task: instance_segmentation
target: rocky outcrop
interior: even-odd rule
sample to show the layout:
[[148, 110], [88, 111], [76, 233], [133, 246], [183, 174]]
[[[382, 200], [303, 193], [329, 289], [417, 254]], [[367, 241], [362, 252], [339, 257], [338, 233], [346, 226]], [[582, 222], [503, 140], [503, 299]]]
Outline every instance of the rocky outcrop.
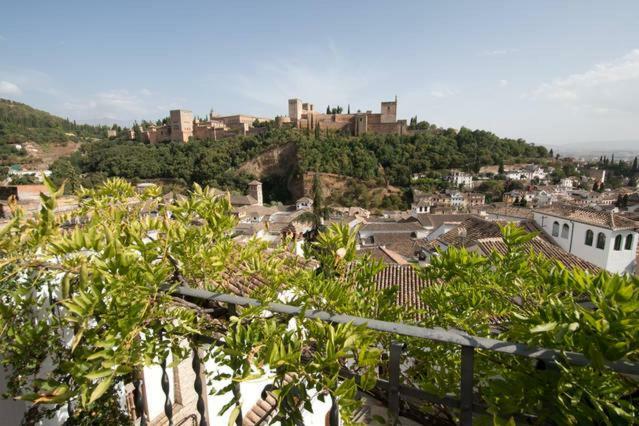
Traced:
[[240, 166], [239, 171], [255, 176], [258, 180], [273, 176], [288, 176], [297, 169], [297, 147], [294, 141], [286, 144], [272, 148], [266, 151], [252, 159], [247, 161]]
[[[286, 144], [272, 148], [266, 151], [252, 159], [247, 161], [240, 166], [239, 171], [251, 175], [263, 181], [265, 191], [277, 193], [276, 199], [283, 201], [291, 201], [303, 196], [303, 180], [298, 171], [298, 152], [296, 142], [288, 142]], [[282, 196], [282, 190], [285, 186], [288, 196]]]

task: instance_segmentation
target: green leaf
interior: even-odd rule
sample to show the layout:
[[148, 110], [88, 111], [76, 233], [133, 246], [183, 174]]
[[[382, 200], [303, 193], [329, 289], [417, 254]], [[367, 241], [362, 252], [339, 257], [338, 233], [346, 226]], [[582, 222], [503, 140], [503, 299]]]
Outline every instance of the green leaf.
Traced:
[[105, 369], [103, 370], [95, 371], [85, 375], [85, 377], [91, 380], [93, 380], [109, 376], [113, 374], [113, 370], [111, 369]]
[[237, 418], [239, 415], [240, 411], [240, 407], [237, 405], [236, 405], [230, 414], [228, 421], [228, 426], [234, 426]]
[[112, 372], [111, 376], [100, 382], [92, 392], [89, 400], [89, 404], [90, 404], [102, 396], [109, 388], [112, 383], [115, 372]]
[[532, 333], [538, 333], [547, 332], [552, 330], [556, 328], [557, 324], [556, 322], [549, 322], [547, 323], [541, 324], [534, 327], [530, 329], [531, 334]]

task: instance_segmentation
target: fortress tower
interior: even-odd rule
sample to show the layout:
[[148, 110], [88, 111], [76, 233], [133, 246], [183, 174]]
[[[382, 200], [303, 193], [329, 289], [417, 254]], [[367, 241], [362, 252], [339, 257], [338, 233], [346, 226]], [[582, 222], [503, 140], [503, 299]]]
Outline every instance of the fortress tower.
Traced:
[[296, 99], [289, 99], [288, 103], [289, 117], [293, 120], [300, 120], [302, 116], [302, 102], [300, 99], [294, 98]]
[[171, 141], [187, 143], [189, 139], [193, 134], [193, 112], [186, 110], [170, 110]]
[[398, 120], [396, 119], [397, 113], [397, 96], [394, 101], [381, 102], [381, 117], [380, 119], [381, 123], [394, 123]]

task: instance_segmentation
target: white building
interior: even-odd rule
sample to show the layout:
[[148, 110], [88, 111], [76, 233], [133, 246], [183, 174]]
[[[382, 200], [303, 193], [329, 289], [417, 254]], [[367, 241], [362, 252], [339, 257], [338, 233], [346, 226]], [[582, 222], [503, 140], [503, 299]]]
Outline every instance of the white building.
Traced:
[[457, 208], [463, 207], [465, 204], [465, 200], [464, 196], [461, 192], [455, 191], [451, 193], [450, 194], [450, 203], [452, 207]]
[[521, 180], [525, 179], [525, 175], [524, 171], [520, 170], [513, 170], [505, 173], [506, 178], [510, 180]]
[[534, 195], [534, 204], [538, 207], [545, 207], [553, 204], [557, 200], [551, 192], [544, 190], [538, 190]]
[[304, 210], [309, 209], [311, 208], [313, 204], [313, 200], [311, 198], [307, 197], [300, 197], [296, 202], [296, 209], [299, 210]]
[[533, 214], [535, 222], [561, 247], [566, 251], [613, 273], [635, 273], [637, 265], [636, 257], [639, 223], [612, 212], [606, 212], [583, 208], [563, 206], [553, 206], [547, 208], [534, 210]]
[[568, 177], [566, 178], [561, 179], [559, 187], [567, 189], [572, 189], [573, 187], [573, 179]]
[[413, 202], [411, 205], [411, 210], [413, 214], [430, 213], [432, 205], [432, 204], [429, 199], [424, 198], [420, 198], [417, 202]]
[[524, 168], [524, 173], [526, 177], [528, 180], [532, 180], [536, 178], [540, 180], [544, 180], [546, 178], [547, 174], [545, 170], [541, 167], [533, 164], [529, 165]]
[[457, 170], [451, 170], [450, 174], [447, 178], [447, 180], [451, 181], [456, 188], [467, 189], [471, 189], [473, 186], [473, 175]]

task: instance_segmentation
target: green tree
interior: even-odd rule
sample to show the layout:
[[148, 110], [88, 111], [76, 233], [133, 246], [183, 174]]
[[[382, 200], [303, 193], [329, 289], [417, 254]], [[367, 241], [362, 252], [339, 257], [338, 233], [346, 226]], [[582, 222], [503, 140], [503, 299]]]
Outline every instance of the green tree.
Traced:
[[[308, 390], [319, 389], [340, 402], [340, 414], [347, 420], [359, 405], [355, 378], [336, 382], [338, 372], [357, 359], [361, 390], [374, 385], [381, 351], [374, 346], [379, 339], [373, 331], [350, 324], [336, 325], [296, 316], [296, 327], [289, 328], [286, 322], [264, 315], [262, 307], [241, 310], [220, 329], [220, 320], [211, 321], [202, 313], [170, 295], [178, 284], [227, 292], [217, 277], [233, 265], [255, 265], [267, 284], [257, 296], [265, 303], [274, 300], [288, 285], [298, 304], [315, 308], [358, 315], [374, 314], [386, 320], [397, 313], [394, 290], [379, 293], [370, 279], [382, 265], [354, 257], [354, 238], [347, 227], [332, 227], [316, 246], [331, 262], [322, 273], [296, 267], [297, 260], [266, 253], [265, 243], [236, 244], [230, 231], [235, 224], [227, 198], [195, 185], [188, 197], [166, 204], [157, 186], [136, 194], [132, 186], [121, 179], [111, 179], [101, 186], [80, 192], [81, 206], [72, 216], [82, 219], [82, 225], [70, 230], [64, 227], [69, 218], [54, 215], [56, 200], [63, 192], [47, 180], [52, 195], [42, 195], [42, 209], [35, 217], [26, 219], [23, 212], [14, 205], [14, 215], [0, 235], [0, 358], [4, 366], [10, 366], [8, 394], [34, 403], [30, 414], [34, 420], [43, 417], [72, 399], [76, 407], [69, 424], [87, 424], [87, 418], [110, 424], [124, 424], [110, 408], [113, 385], [128, 380], [136, 370], [171, 352], [176, 360], [185, 358], [188, 349], [182, 344], [198, 335], [223, 332], [228, 342], [210, 355], [233, 373], [231, 379], [241, 382], [270, 364], [280, 393], [278, 420], [300, 421], [301, 407], [311, 399]], [[303, 362], [301, 354], [309, 352], [309, 344], [314, 345], [312, 362]], [[143, 211], [150, 208], [158, 211], [158, 217], [144, 216]], [[288, 373], [297, 379], [288, 385], [282, 381]], [[354, 274], [346, 274], [348, 263], [358, 268]], [[227, 409], [240, 403], [235, 394]], [[210, 372], [219, 378], [223, 370]]]
[[[639, 278], [606, 273], [588, 273], [579, 269], [568, 270], [556, 261], [534, 254], [530, 240], [536, 236], [512, 225], [502, 228], [506, 251], [485, 256], [452, 247], [432, 258], [430, 266], [421, 270], [428, 284], [420, 297], [429, 309], [420, 324], [431, 327], [451, 328], [462, 333], [485, 335], [509, 341], [525, 342], [530, 345], [585, 353], [593, 363], [587, 367], [570, 367], [561, 361], [556, 369], [542, 371], [525, 359], [486, 353], [476, 357], [474, 376], [475, 390], [489, 406], [487, 411], [503, 418], [525, 413], [536, 413], [539, 424], [633, 424], [638, 413], [637, 382], [605, 368], [603, 362], [626, 358], [635, 359], [639, 341], [636, 337], [639, 314], [633, 307], [639, 300]], [[459, 392], [459, 347], [435, 343], [419, 346], [408, 340], [409, 355], [416, 361], [406, 374], [426, 388], [442, 394]]]

